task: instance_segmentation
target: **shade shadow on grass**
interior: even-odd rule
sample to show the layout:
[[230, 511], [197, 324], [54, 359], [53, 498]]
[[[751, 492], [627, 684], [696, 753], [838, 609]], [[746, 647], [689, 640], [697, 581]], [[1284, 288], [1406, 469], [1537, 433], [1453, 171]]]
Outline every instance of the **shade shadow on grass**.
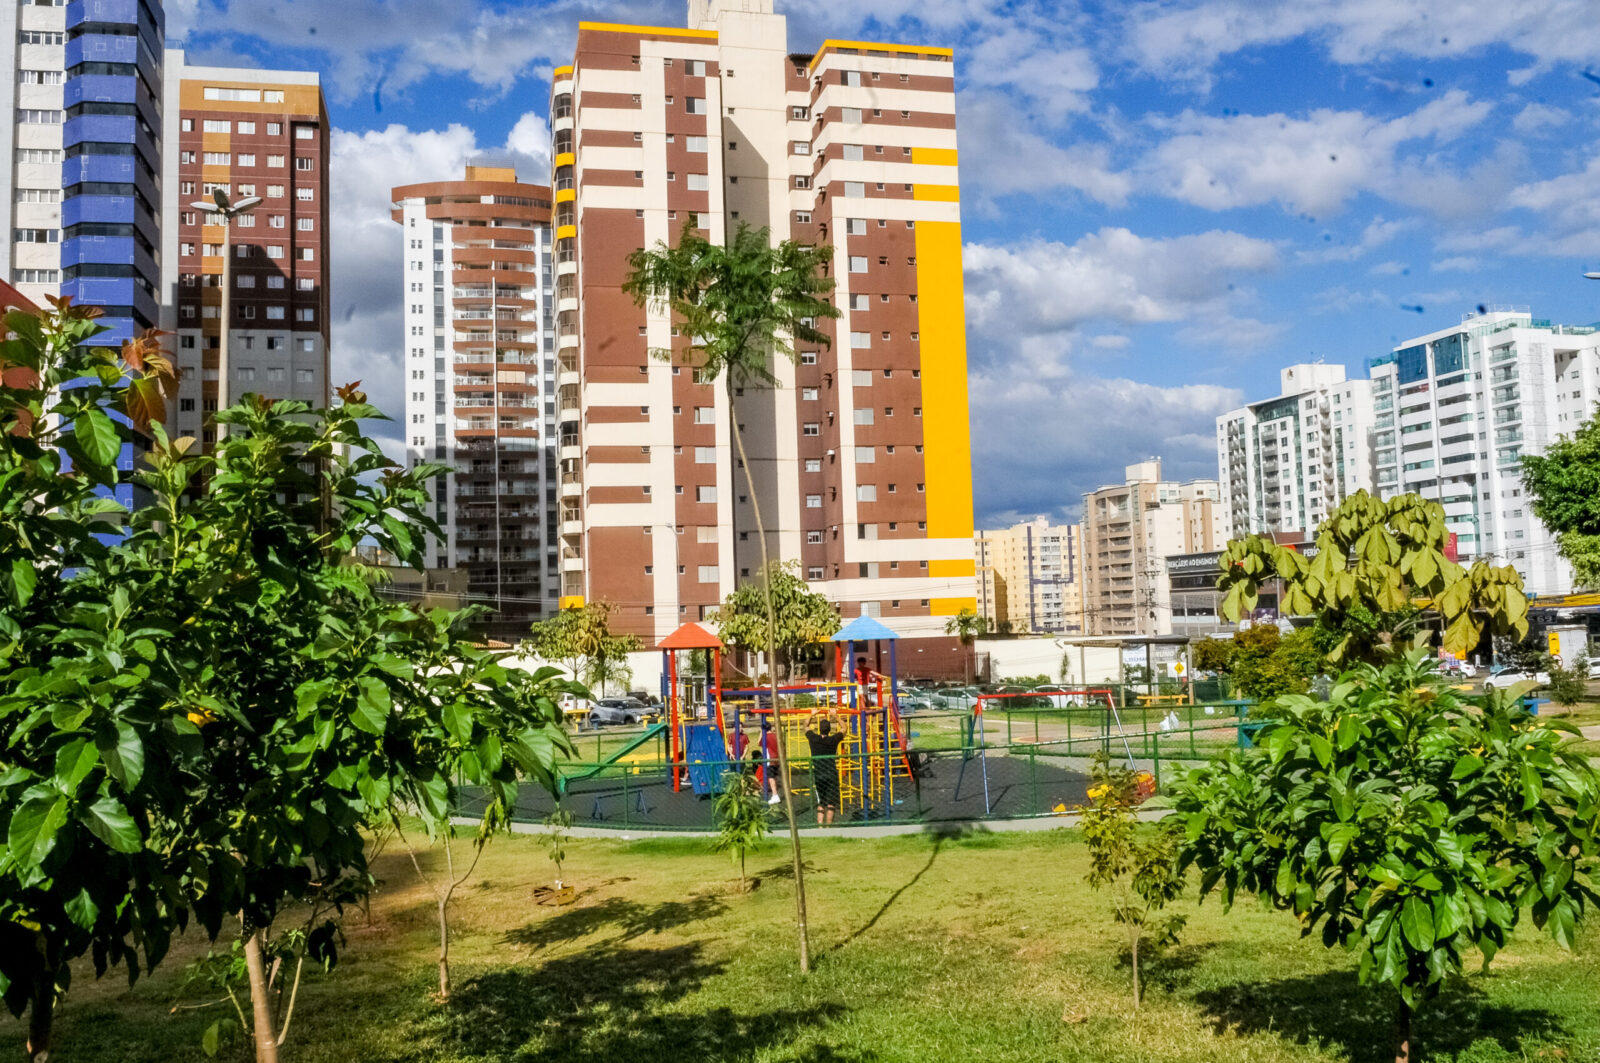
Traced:
[[549, 916], [508, 932], [505, 939], [510, 943], [541, 949], [607, 931], [614, 931], [604, 944], [615, 945], [718, 917], [727, 910], [725, 903], [715, 896], [697, 895], [684, 900], [645, 904], [618, 897], [609, 897], [593, 905], [567, 908]]
[[[709, 979], [722, 974], [726, 965], [704, 958], [699, 943], [657, 948], [603, 946], [546, 962], [534, 969], [507, 969], [472, 978], [459, 988], [449, 1006], [421, 1022], [412, 1052], [401, 1058], [419, 1061], [447, 1057], [511, 1063], [663, 1063], [674, 1060], [694, 1060], [698, 1063], [735, 1063], [782, 1046], [843, 1016], [846, 1009], [830, 1003], [803, 1008], [753, 1006], [739, 1011], [726, 1006], [679, 1011], [677, 1005]], [[862, 1058], [815, 1045], [788, 1058], [805, 1063], [867, 1063]]]
[[[1351, 1063], [1386, 1063], [1393, 1059], [1393, 1038], [1398, 999], [1394, 993], [1361, 986], [1352, 971], [1332, 971], [1321, 974], [1234, 984], [1198, 992], [1193, 998], [1210, 1019], [1218, 1035], [1232, 1029], [1241, 1035], [1272, 1031], [1298, 1043], [1341, 1046]], [[1421, 1005], [1413, 1019], [1413, 1058], [1433, 1060], [1450, 1059], [1469, 1049], [1495, 1047], [1512, 1058], [1522, 1058], [1524, 1049], [1566, 1038], [1558, 1016], [1544, 1009], [1515, 1007], [1492, 1003], [1480, 987], [1459, 977], [1448, 982], [1440, 996]]]

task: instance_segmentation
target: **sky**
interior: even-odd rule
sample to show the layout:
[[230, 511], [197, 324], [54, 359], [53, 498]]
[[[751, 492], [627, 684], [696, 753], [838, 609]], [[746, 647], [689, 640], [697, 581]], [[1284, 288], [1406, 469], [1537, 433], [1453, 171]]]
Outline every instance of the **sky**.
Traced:
[[[810, 51], [828, 37], [953, 46], [956, 57], [976, 520], [982, 528], [1043, 516], [1075, 520], [1085, 492], [1121, 479], [1124, 464], [1159, 455], [1170, 479], [1217, 476], [1213, 422], [1220, 412], [1278, 394], [1278, 369], [1298, 361], [1338, 362], [1363, 377], [1367, 359], [1484, 306], [1530, 307], [1535, 317], [1582, 325], [1600, 320], [1600, 287], [1580, 275], [1600, 265], [1600, 25], [1591, 0], [1128, 0], [1103, 3], [1008, 0], [778, 0], [793, 51]], [[169, 43], [187, 48], [190, 62], [320, 71], [332, 121], [334, 382], [357, 379], [392, 416], [403, 414], [400, 229], [389, 220], [391, 186], [457, 176], [470, 156], [497, 152], [537, 184], [548, 181], [550, 70], [570, 62], [579, 19], [682, 26], [686, 3], [640, 0], [166, 0]], [[378, 433], [399, 450], [398, 424]]]

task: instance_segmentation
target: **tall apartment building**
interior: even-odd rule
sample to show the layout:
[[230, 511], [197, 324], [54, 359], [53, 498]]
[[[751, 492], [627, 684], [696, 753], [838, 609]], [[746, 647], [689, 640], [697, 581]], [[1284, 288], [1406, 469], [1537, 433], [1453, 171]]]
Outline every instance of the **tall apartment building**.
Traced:
[[1019, 633], [1081, 633], [1083, 629], [1081, 567], [1082, 553], [1080, 524], [1051, 525], [1044, 516], [1009, 528], [976, 532], [978, 612], [989, 621], [992, 629]]
[[[440, 461], [455, 469], [435, 493], [435, 515], [449, 541], [432, 545], [432, 567], [465, 569], [468, 595], [495, 610], [485, 629], [491, 634], [516, 638], [538, 617], [554, 610], [559, 593], [555, 452], [554, 274], [549, 187], [519, 182], [513, 169], [468, 166], [463, 179], [394, 188], [394, 220], [404, 228], [406, 431], [410, 463]], [[576, 483], [561, 488], [576, 496]]]
[[[105, 308], [101, 323], [109, 328], [100, 341], [114, 345], [158, 324], [161, 240], [164, 18], [159, 0], [74, 0], [66, 9], [63, 150], [61, 173], [61, 295]], [[131, 451], [124, 462], [131, 469]]]
[[1571, 567], [1557, 555], [1554, 537], [1533, 515], [1522, 492], [1519, 461], [1523, 454], [1537, 453], [1594, 414], [1600, 395], [1600, 334], [1592, 327], [1561, 326], [1533, 318], [1526, 308], [1499, 309], [1465, 316], [1460, 324], [1411, 339], [1370, 362], [1376, 416], [1374, 446], [1377, 488], [1384, 498], [1411, 491], [1442, 503], [1461, 558], [1483, 557], [1518, 569], [1528, 590], [1542, 595], [1571, 590]]
[[[753, 467], [771, 555], [801, 561], [803, 575], [851, 616], [880, 615], [905, 637], [941, 637], [946, 616], [976, 604], [952, 54], [948, 49], [827, 40], [811, 55], [788, 51], [785, 20], [767, 0], [690, 0], [688, 29], [581, 23], [574, 62], [553, 75], [560, 431], [564, 602], [607, 599], [622, 627], [651, 639], [710, 612], [740, 581], [758, 574], [761, 551], [744, 477], [731, 449], [730, 415], [737, 414]], [[685, 347], [667, 315], [637, 308], [621, 291], [629, 251], [671, 240], [688, 223], [718, 242], [742, 224], [833, 248], [840, 320], [828, 323], [831, 346], [801, 345], [797, 364], [776, 360], [777, 387], [750, 387], [730, 398], [721, 384], [651, 352]]]
[[0, 147], [5, 161], [0, 170], [0, 194], [8, 210], [4, 278], [33, 303], [44, 306], [44, 296], [58, 294], [61, 266], [61, 212], [66, 34], [65, 0], [51, 3], [0, 3], [0, 46], [13, 56], [13, 75], [0, 81]]
[[[316, 73], [189, 66], [181, 49], [167, 52], [164, 212], [162, 327], [172, 334], [180, 380], [169, 405], [168, 428], [195, 437], [207, 448], [216, 440], [212, 416], [218, 407], [222, 300], [230, 299], [228, 402], [249, 393], [325, 406], [329, 400], [329, 122]], [[260, 196], [260, 206], [236, 218], [228, 232], [192, 204], [210, 201], [219, 188], [235, 201]], [[224, 252], [232, 255], [232, 292], [221, 291]]]
[[1218, 481], [1203, 479], [1179, 483], [1162, 479], [1160, 458], [1126, 466], [1124, 483], [1086, 493], [1083, 531], [1084, 611], [1090, 635], [1166, 634], [1172, 630], [1171, 589], [1166, 575], [1165, 558], [1222, 549], [1226, 542], [1224, 514]]
[[1347, 380], [1344, 365], [1296, 364], [1280, 370], [1280, 396], [1227, 412], [1217, 418], [1219, 476], [1229, 538], [1276, 532], [1314, 532], [1318, 526], [1349, 494], [1374, 487], [1371, 442], [1373, 417], [1371, 380]]

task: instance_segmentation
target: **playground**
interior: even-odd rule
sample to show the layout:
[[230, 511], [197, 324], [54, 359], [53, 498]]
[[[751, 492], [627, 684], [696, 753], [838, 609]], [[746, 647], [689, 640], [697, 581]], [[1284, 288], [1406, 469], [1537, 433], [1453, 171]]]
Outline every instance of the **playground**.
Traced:
[[[706, 831], [715, 829], [712, 800], [730, 771], [754, 775], [766, 793], [772, 793], [781, 742], [801, 824], [814, 825], [819, 771], [827, 793], [837, 777], [837, 826], [1001, 820], [1064, 815], [1086, 800], [1089, 761], [1097, 752], [1120, 759], [1157, 778], [1249, 739], [1241, 701], [1194, 705], [1181, 698], [1136, 698], [1131, 705], [1109, 687], [1060, 688], [1047, 693], [984, 693], [969, 709], [902, 712], [895, 632], [871, 617], [858, 617], [831, 639], [828, 678], [781, 686], [775, 703], [771, 687], [725, 685], [723, 642], [699, 624], [686, 624], [660, 643], [662, 719], [643, 726], [582, 732], [573, 737], [579, 754], [560, 768], [560, 802], [578, 825], [629, 830]], [[526, 787], [512, 818], [539, 823], [556, 807], [556, 797]], [[806, 732], [825, 718], [843, 735], [835, 754], [816, 754]], [[462, 814], [478, 811], [469, 799]]]

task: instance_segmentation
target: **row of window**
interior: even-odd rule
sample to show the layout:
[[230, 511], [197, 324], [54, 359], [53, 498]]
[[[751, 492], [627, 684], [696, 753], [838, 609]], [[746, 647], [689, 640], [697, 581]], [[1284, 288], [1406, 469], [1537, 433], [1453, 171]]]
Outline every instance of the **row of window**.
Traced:
[[62, 152], [58, 149], [17, 148], [15, 160], [18, 163], [45, 164], [56, 164], [62, 160]]
[[[180, 151], [180, 164], [192, 165], [200, 158], [205, 166], [231, 166], [235, 157], [231, 152], [203, 152], [199, 157], [195, 151]], [[308, 157], [295, 157], [295, 170], [307, 173], [315, 169], [315, 159]], [[259, 157], [254, 153], [238, 153], [237, 164], [241, 167], [257, 167]], [[287, 161], [286, 156], [281, 154], [267, 154], [265, 165], [269, 168], [285, 168]]]
[[[315, 308], [295, 308], [294, 321], [305, 323], [315, 322], [316, 318]], [[265, 310], [265, 319], [271, 321], [285, 321], [286, 308], [282, 306], [267, 306]], [[236, 308], [236, 316], [241, 320], [256, 320], [256, 308], [253, 304]], [[220, 307], [213, 305], [205, 305], [201, 316], [206, 319], [214, 319], [219, 317]], [[186, 319], [192, 319], [196, 316], [193, 304], [180, 307], [181, 316]]]
[[13, 272], [13, 283], [59, 284], [59, 270], [51, 269], [18, 269]]
[[[234, 131], [235, 122], [228, 120], [204, 119], [202, 123], [202, 132], [210, 134], [229, 134]], [[317, 127], [306, 125], [295, 126], [294, 135], [296, 139], [307, 140], [316, 140]], [[255, 135], [257, 131], [257, 122], [241, 120], [236, 123], [238, 135]], [[266, 136], [282, 136], [282, 122], [267, 122], [266, 127]], [[180, 122], [181, 132], [192, 132], [194, 128], [194, 120], [190, 118], [182, 118]]]
[[[264, 250], [264, 256], [269, 259], [280, 260], [286, 258], [286, 249], [281, 245], [264, 245], [238, 244], [234, 246], [236, 258], [256, 258], [258, 246]], [[295, 259], [301, 261], [315, 261], [315, 249], [310, 247], [296, 248]], [[222, 245], [213, 244], [200, 245], [204, 256], [220, 256], [224, 253]], [[195, 255], [197, 245], [191, 242], [181, 243], [181, 255]]]
[[18, 84], [53, 85], [63, 84], [64, 72], [56, 70], [44, 70], [18, 69]]
[[[239, 228], [256, 228], [258, 215], [247, 213], [236, 217], [231, 224]], [[287, 215], [266, 215], [269, 228], [282, 229], [287, 228]], [[315, 227], [315, 219], [311, 217], [301, 217], [296, 219], [296, 231], [313, 231]], [[186, 226], [193, 226], [200, 223], [198, 212], [187, 211], [181, 213], [181, 223]]]
[[63, 112], [58, 109], [41, 109], [21, 108], [16, 111], [18, 122], [22, 124], [48, 124], [53, 125], [62, 124], [64, 120]]
[[[247, 351], [254, 350], [257, 337], [250, 335], [242, 335], [234, 338], [230, 344], [230, 351], [242, 350]], [[263, 349], [270, 351], [277, 351], [289, 349], [286, 338], [281, 337], [263, 337]], [[316, 349], [316, 339], [302, 338], [295, 341], [296, 349], [303, 353], [313, 353]], [[180, 349], [191, 350], [196, 348], [196, 337], [192, 335], [180, 336], [179, 343]], [[219, 345], [219, 337], [215, 336], [206, 336], [208, 349], [217, 349]], [[182, 371], [182, 378], [187, 381], [193, 379], [194, 373], [193, 367], [185, 367]], [[216, 380], [216, 371], [207, 369], [204, 380]]]
[[203, 91], [204, 100], [226, 102], [275, 103], [284, 103], [285, 95], [283, 90], [235, 88], [229, 88], [206, 86]]
[[[197, 275], [190, 272], [180, 275], [180, 285], [187, 287], [201, 286], [214, 288], [220, 286], [220, 274]], [[251, 274], [241, 274], [234, 277], [235, 289], [252, 289], [256, 287], [256, 276]], [[302, 291], [316, 291], [316, 282], [314, 278], [302, 277], [296, 279], [296, 289]], [[283, 275], [273, 275], [266, 278], [267, 289], [282, 289], [286, 287]]]
[[65, 34], [60, 31], [22, 30], [18, 34], [18, 43], [25, 45], [64, 45]]
[[[230, 183], [204, 182], [199, 185], [201, 195], [210, 196], [216, 191], [220, 190], [226, 195], [233, 196], [233, 187]], [[286, 198], [286, 185], [270, 184], [265, 186], [265, 198]], [[257, 196], [257, 185], [253, 183], [240, 183], [237, 187], [237, 193], [240, 198]], [[316, 192], [313, 188], [296, 187], [296, 199], [300, 201], [312, 201]], [[180, 187], [180, 194], [186, 196], [196, 194], [196, 183], [192, 181], [183, 181]]]

